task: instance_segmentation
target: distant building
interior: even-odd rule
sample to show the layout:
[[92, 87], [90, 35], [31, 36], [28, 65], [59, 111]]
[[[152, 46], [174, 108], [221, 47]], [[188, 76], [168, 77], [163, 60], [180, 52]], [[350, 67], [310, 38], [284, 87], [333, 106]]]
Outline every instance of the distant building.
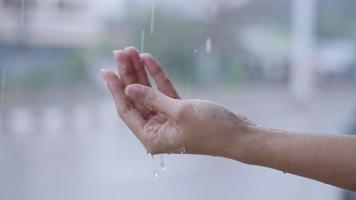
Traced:
[[0, 44], [8, 44], [25, 43], [31, 46], [61, 46], [66, 47], [71, 46], [80, 46], [94, 43], [98, 41], [103, 31], [104, 22], [102, 14], [103, 8], [110, 6], [110, 0], [102, 0], [98, 1], [92, 0], [0, 0]]

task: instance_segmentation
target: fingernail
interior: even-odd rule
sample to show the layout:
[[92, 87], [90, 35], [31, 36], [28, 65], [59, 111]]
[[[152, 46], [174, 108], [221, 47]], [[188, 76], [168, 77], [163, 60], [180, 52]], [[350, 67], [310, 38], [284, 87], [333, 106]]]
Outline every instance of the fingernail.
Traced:
[[112, 51], [114, 56], [115, 55], [116, 55], [122, 51], [120, 50], [114, 50]]
[[100, 73], [101, 73], [103, 78], [105, 78], [109, 72], [109, 70], [105, 69], [100, 69]]
[[151, 55], [149, 53], [143, 52], [139, 55], [142, 57], [150, 57]]
[[104, 81], [105, 85], [108, 86], [108, 83], [107, 78], [108, 80], [107, 76], [109, 75], [110, 71], [107, 69], [101, 69], [100, 72]]
[[133, 48], [132, 46], [127, 46], [129, 47], [125, 47], [124, 50], [127, 50]]

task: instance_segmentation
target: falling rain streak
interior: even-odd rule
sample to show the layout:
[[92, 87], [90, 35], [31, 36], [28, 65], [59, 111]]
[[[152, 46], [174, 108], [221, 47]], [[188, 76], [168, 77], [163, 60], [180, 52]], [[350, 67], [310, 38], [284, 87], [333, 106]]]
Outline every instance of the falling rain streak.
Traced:
[[151, 19], [150, 30], [150, 34], [153, 35], [154, 33], [155, 17], [155, 0], [152, 0], [151, 11]]
[[140, 51], [143, 52], [144, 52], [144, 46], [145, 34], [145, 30], [142, 30], [141, 32], [141, 36]]
[[[152, 0], [151, 9], [150, 29], [150, 34], [153, 35], [155, 30], [154, 31], [155, 21], [155, 0]], [[154, 157], [152, 154], [148, 153], [148, 155], [153, 161], [153, 165], [154, 169], [153, 174], [155, 178], [158, 178], [160, 174], [159, 170], [157, 169], [156, 164]], [[144, 52], [145, 35], [145, 31], [144, 28], [141, 32], [141, 38], [140, 51], [143, 52]], [[164, 156], [165, 155], [161, 154], [160, 159], [160, 169], [163, 171], [167, 170], [166, 169], [166, 165], [164, 160]]]
[[206, 46], [205, 44], [206, 48], [206, 52], [209, 53], [211, 52], [212, 46], [212, 42], [210, 37], [209, 36], [206, 40]]
[[4, 97], [5, 83], [6, 73], [6, 69], [4, 66], [1, 71], [1, 81], [0, 96], [0, 105], [3, 105], [4, 101]]
[[162, 153], [160, 156], [160, 165], [159, 167], [157, 166], [155, 157], [151, 153], [147, 153], [148, 156], [151, 161], [152, 159], [153, 165], [153, 176], [156, 178], [158, 178], [160, 174], [160, 170], [165, 171], [167, 168], [164, 160], [164, 156]]
[[25, 0], [21, 0], [21, 6], [20, 21], [20, 25], [21, 27], [24, 26], [25, 14]]
[[161, 163], [160, 164], [161, 170], [165, 171], [166, 169], [166, 167], [163, 154], [161, 154]]

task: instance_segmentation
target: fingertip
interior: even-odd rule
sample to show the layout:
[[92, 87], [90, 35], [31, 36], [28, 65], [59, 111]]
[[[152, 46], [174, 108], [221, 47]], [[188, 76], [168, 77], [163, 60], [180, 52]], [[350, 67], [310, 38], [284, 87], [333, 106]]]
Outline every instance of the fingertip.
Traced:
[[155, 63], [155, 60], [153, 56], [149, 53], [141, 53], [140, 56], [141, 60], [142, 60], [146, 67], [151, 68], [153, 64], [151, 63]]
[[124, 51], [122, 50], [113, 50], [113, 54], [116, 59], [121, 59], [124, 54]]
[[143, 52], [145, 53], [141, 53], [140, 56], [141, 58], [145, 59], [149, 58], [153, 58], [153, 56], [149, 53]]
[[142, 56], [141, 58], [143, 62], [145, 67], [147, 68], [151, 75], [153, 75], [159, 71], [163, 70], [162, 69], [162, 67], [160, 65], [152, 55], [148, 53], [143, 53], [145, 54], [141, 54]]
[[130, 84], [132, 85], [128, 85], [125, 89], [125, 94], [131, 98], [135, 100], [142, 97], [144, 89], [141, 85], [137, 84]]
[[121, 86], [121, 88], [123, 84], [120, 78], [117, 74], [112, 71], [108, 69], [101, 69], [100, 72], [102, 76], [103, 79], [108, 86], [117, 84]]
[[133, 46], [129, 46], [129, 47], [124, 48], [125, 51], [129, 53], [137, 53], [138, 55], [139, 51], [139, 50]]
[[105, 81], [109, 81], [110, 77], [111, 75], [112, 77], [113, 72], [111, 70], [103, 68], [104, 69], [100, 69], [100, 72], [102, 76]]
[[138, 61], [140, 58], [139, 54], [140, 54], [138, 50], [134, 47], [133, 46], [129, 47], [126, 47], [124, 50], [127, 56], [133, 60], [134, 61]]
[[103, 69], [100, 69], [100, 71], [102, 74], [106, 74], [111, 72], [111, 70], [105, 68], [101, 68]]
[[121, 52], [123, 51], [121, 50], [114, 50], [112, 51], [114, 56], [115, 55], [116, 55], [120, 53]]

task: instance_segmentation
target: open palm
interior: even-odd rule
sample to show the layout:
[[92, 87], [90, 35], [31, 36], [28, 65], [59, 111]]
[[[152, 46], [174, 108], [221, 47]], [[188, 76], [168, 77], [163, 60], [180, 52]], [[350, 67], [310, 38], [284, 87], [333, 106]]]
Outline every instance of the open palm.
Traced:
[[123, 50], [114, 51], [114, 56], [118, 69], [118, 75], [111, 71], [107, 70], [102, 70], [103, 75], [108, 85], [115, 102], [117, 109], [119, 115], [137, 137], [144, 145], [149, 153], [173, 152], [180, 151], [184, 146], [181, 138], [179, 138], [178, 132], [174, 121], [170, 119], [165, 114], [155, 111], [152, 107], [155, 94], [146, 99], [142, 104], [136, 103], [129, 98], [125, 93], [125, 88], [130, 85], [134, 84], [138, 84], [151, 87], [146, 70], [146, 68], [155, 81], [158, 90], [169, 97], [176, 99], [180, 98], [168, 77], [159, 64], [151, 55], [146, 53], [140, 54], [136, 48], [132, 47], [128, 47]]

